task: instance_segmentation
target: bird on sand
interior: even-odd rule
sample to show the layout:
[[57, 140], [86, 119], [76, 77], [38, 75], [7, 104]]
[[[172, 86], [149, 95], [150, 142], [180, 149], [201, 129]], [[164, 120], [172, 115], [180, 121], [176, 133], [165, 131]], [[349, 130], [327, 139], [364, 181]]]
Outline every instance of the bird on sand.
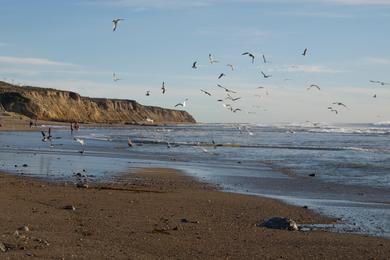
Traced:
[[230, 64], [225, 65], [229, 67], [230, 67], [233, 72], [234, 70], [234, 65]]
[[196, 64], [197, 66], [197, 61], [196, 61], [194, 62], [193, 63], [192, 68], [194, 69], [198, 69], [197, 68]]
[[316, 89], [320, 90], [322, 89], [318, 86], [319, 85], [313, 84], [311, 85], [306, 89], [309, 90], [312, 88], [318, 88]]
[[209, 54], [209, 62], [210, 64], [217, 63], [220, 61], [215, 60], [211, 54]]
[[226, 88], [219, 84], [217, 84], [217, 86], [223, 89], [227, 92], [234, 93], [238, 93], [236, 92]]
[[244, 52], [244, 53], [241, 54], [243, 55], [247, 55], [251, 58], [252, 62], [253, 65], [255, 58], [255, 57], [252, 53], [248, 52]]
[[227, 76], [223, 73], [221, 73], [218, 77], [218, 79], [220, 79], [224, 76]]
[[116, 31], [117, 28], [119, 24], [119, 22], [125, 20], [122, 18], [117, 18], [119, 19], [114, 19], [112, 20], [113, 32]]
[[308, 50], [309, 49], [305, 48], [302, 54], [304, 56], [306, 56], [308, 51]]
[[210, 93], [206, 91], [201, 89], [202, 92], [209, 96], [211, 96], [211, 93]]
[[113, 73], [113, 74], [112, 78], [114, 82], [121, 80], [121, 79], [117, 77], [116, 73]]
[[175, 107], [182, 106], [182, 107], [186, 107], [186, 101], [188, 101], [188, 98], [187, 98], [181, 103], [179, 103], [175, 105]]
[[271, 75], [269, 75], [265, 74], [262, 70], [261, 73], [262, 74], [264, 78], [269, 78], [273, 76]]
[[165, 86], [165, 82], [162, 82], [162, 88], [161, 86], [162, 94], [165, 94], [166, 90]]

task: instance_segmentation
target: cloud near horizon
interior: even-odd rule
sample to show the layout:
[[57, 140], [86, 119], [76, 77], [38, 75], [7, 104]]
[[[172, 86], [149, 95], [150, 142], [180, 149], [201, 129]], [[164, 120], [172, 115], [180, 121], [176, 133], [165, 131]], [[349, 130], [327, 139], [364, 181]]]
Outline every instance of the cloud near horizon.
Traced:
[[39, 58], [21, 57], [4, 56], [0, 56], [0, 63], [3, 64], [27, 65], [48, 66], [76, 66], [76, 65], [69, 63], [55, 61], [43, 58]]

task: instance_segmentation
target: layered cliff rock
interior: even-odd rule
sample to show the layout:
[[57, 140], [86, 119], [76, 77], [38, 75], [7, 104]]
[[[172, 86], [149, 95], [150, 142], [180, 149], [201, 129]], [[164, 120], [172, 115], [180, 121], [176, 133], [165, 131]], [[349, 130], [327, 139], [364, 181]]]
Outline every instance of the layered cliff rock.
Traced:
[[21, 87], [12, 85], [4, 82], [0, 82], [0, 110], [18, 113], [35, 119], [52, 121], [94, 123], [140, 123], [145, 122], [147, 118], [153, 120], [154, 123], [195, 123], [194, 119], [190, 114], [185, 111], [174, 110], [151, 106], [144, 106], [133, 100], [109, 99], [82, 97], [77, 93], [52, 89], [32, 87]]

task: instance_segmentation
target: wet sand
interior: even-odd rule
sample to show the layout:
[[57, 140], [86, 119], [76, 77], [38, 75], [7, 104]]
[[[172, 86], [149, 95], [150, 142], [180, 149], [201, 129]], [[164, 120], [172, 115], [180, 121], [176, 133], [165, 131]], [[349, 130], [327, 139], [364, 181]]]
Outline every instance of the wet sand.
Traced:
[[[330, 223], [334, 220], [315, 214], [309, 210], [284, 204], [275, 200], [251, 196], [221, 192], [206, 184], [200, 183], [171, 169], [146, 169], [137, 173], [120, 177], [116, 184], [91, 184], [88, 189], [77, 188], [73, 184], [51, 183], [36, 179], [0, 174], [0, 240], [10, 250], [0, 253], [0, 259], [195, 259], [275, 259], [279, 258], [292, 259], [387, 259], [390, 255], [390, 240], [381, 238], [316, 231], [304, 232], [296, 231], [274, 230], [256, 227], [257, 223], [274, 216], [290, 217], [299, 223]], [[31, 231], [14, 231], [26, 224]], [[63, 208], [68, 205], [75, 206], [75, 211]]]

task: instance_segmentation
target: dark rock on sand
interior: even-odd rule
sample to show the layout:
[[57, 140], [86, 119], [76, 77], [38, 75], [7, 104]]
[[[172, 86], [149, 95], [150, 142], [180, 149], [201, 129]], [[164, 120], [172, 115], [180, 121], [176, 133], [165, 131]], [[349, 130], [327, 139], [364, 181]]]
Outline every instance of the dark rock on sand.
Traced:
[[257, 224], [257, 226], [262, 227], [264, 227], [272, 229], [276, 229], [289, 230], [293, 231], [298, 230], [298, 226], [296, 222], [293, 220], [288, 218], [282, 217], [273, 217], [264, 222], [260, 224]]

